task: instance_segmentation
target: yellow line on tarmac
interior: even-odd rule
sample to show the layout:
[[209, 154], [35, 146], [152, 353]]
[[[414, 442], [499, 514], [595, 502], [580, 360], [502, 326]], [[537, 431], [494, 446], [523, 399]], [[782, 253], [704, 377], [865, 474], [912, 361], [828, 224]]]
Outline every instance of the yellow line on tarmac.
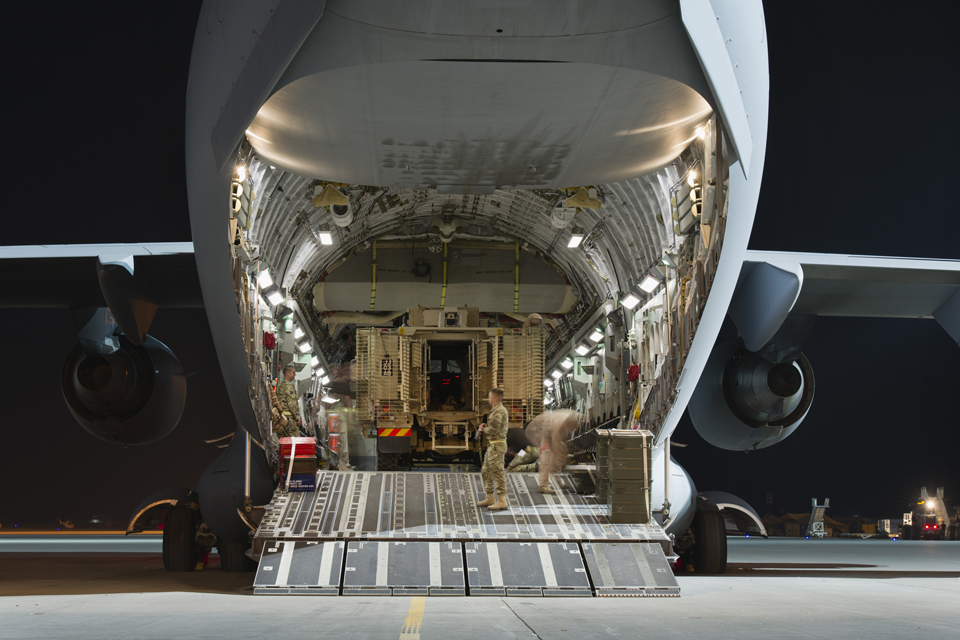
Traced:
[[400, 640], [420, 640], [420, 629], [424, 613], [425, 605], [425, 597], [412, 597], [410, 607], [408, 613], [400, 633]]

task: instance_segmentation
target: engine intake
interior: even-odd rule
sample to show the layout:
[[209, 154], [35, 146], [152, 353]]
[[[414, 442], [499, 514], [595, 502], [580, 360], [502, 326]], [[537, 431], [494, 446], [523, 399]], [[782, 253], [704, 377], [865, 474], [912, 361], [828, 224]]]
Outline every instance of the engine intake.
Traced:
[[72, 349], [65, 361], [62, 374], [62, 389], [68, 408], [84, 429], [102, 440], [122, 444], [146, 444], [157, 441], [171, 432], [179, 422], [185, 404], [186, 382], [182, 366], [171, 350], [151, 336], [146, 336], [142, 346], [135, 345], [122, 335], [119, 340], [120, 348], [112, 354], [98, 354], [85, 352], [79, 344]]
[[714, 446], [730, 450], [752, 450], [769, 446], [789, 436], [801, 422], [811, 407], [815, 388], [815, 379], [811, 365], [804, 355], [797, 350], [794, 360], [776, 362], [765, 357], [765, 352], [751, 352], [743, 346], [742, 340], [739, 339], [716, 346], [705, 368], [689, 406], [691, 418], [699, 434]]

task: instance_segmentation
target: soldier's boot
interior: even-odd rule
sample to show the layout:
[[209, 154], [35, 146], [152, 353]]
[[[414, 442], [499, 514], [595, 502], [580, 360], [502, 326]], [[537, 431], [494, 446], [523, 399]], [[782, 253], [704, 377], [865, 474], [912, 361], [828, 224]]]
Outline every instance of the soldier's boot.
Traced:
[[493, 491], [487, 492], [486, 497], [484, 500], [477, 503], [477, 507], [489, 507], [495, 503], [493, 496]]
[[489, 510], [492, 511], [504, 510], [509, 508], [506, 498], [504, 494], [500, 494], [497, 501], [489, 506]]
[[539, 485], [539, 489], [540, 493], [552, 495], [558, 493], [548, 485], [544, 484], [545, 485]]

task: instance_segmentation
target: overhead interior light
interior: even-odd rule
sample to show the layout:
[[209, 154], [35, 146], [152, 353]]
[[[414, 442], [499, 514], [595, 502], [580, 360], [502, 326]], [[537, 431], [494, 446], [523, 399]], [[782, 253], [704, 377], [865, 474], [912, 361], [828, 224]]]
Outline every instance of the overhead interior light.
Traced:
[[321, 401], [327, 404], [333, 404], [339, 401], [338, 400], [338, 399], [331, 397], [333, 396], [326, 395], [321, 398]]
[[543, 382], [544, 386], [548, 388], [553, 386], [553, 384], [554, 384], [552, 380], [548, 378], [545, 378]]
[[299, 340], [300, 338], [304, 336], [304, 331], [299, 325], [295, 327], [294, 334], [295, 339]]
[[236, 168], [236, 174], [239, 181], [244, 181], [246, 178], [246, 169], [244, 165], [240, 164]]
[[318, 376], [324, 377], [326, 373], [324, 368], [321, 366], [317, 366], [316, 368], [315, 366], [315, 371]]
[[691, 170], [688, 174], [688, 185], [693, 188], [696, 184], [697, 174], [696, 170]]
[[585, 342], [582, 342], [577, 346], [575, 350], [577, 354], [581, 356], [585, 356], [591, 349], [590, 345]]
[[561, 366], [566, 370], [571, 370], [574, 364], [573, 361], [569, 358], [565, 358], [561, 363]]
[[308, 340], [304, 340], [301, 342], [299, 342], [297, 346], [301, 353], [307, 353], [311, 351], [312, 347]]
[[595, 328], [592, 333], [587, 337], [591, 342], [596, 343], [600, 342], [604, 338], [604, 334], [600, 328]]
[[333, 240], [331, 232], [327, 230], [322, 230], [318, 232], [320, 240], [322, 245], [333, 245]]
[[271, 287], [274, 283], [268, 269], [265, 269], [259, 273], [258, 282], [262, 290]]
[[660, 284], [660, 280], [649, 274], [647, 274], [640, 283], [639, 286], [644, 292], [649, 293], [653, 292]]
[[277, 290], [267, 294], [267, 301], [272, 305], [277, 305], [283, 302], [284, 296]]
[[311, 359], [310, 363], [313, 368], [315, 368], [319, 367], [319, 360], [318, 356], [314, 355]]
[[640, 298], [629, 292], [621, 301], [622, 306], [626, 308], [631, 310], [639, 304]]
[[556, 369], [549, 373], [553, 378], [558, 380], [559, 379], [563, 376], [563, 372], [558, 369]]
[[329, 376], [324, 376], [320, 379], [321, 384], [325, 386], [329, 384], [331, 380]]
[[572, 233], [568, 242], [568, 248], [574, 248], [578, 247], [581, 243], [585, 236], [582, 230], [575, 227]]
[[705, 129], [703, 126], [697, 127], [696, 134], [696, 135], [699, 139], [703, 140], [704, 139], [706, 134]]

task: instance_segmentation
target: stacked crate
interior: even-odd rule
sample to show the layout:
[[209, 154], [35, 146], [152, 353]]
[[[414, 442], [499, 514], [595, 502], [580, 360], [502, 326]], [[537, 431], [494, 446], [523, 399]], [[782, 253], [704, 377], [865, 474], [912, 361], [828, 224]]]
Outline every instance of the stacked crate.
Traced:
[[608, 469], [609, 457], [610, 431], [605, 429], [597, 429], [597, 436], [595, 453], [596, 471], [596, 498], [598, 502], [603, 503], [607, 501], [609, 485], [609, 473]]
[[315, 491], [318, 466], [316, 454], [316, 442], [314, 438], [280, 438], [280, 454], [283, 485], [291, 491]]
[[623, 430], [613, 429], [610, 433], [607, 457], [608, 482], [606, 492], [606, 501], [609, 507], [610, 519], [612, 523], [632, 523], [643, 524], [651, 521], [651, 490], [653, 435], [650, 431], [638, 430]]

